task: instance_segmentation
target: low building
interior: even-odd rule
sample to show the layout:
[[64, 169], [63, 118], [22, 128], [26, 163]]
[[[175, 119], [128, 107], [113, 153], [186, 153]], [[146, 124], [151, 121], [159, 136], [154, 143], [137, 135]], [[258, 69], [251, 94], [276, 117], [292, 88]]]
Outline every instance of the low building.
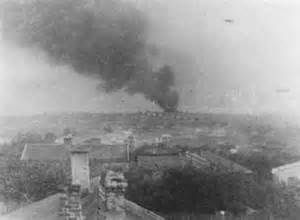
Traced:
[[187, 164], [187, 163], [184, 156], [179, 149], [173, 148], [171, 148], [161, 143], [157, 143], [159, 144], [147, 145], [139, 148], [135, 151], [133, 153], [133, 160], [135, 161], [136, 165], [142, 167], [150, 169], [161, 169], [173, 167], [182, 167]]
[[25, 144], [23, 151], [22, 150], [21, 160], [29, 160], [50, 161], [55, 161], [59, 160], [59, 161], [67, 159], [69, 156], [69, 149], [67, 145], [61, 144]]
[[[131, 135], [128, 142], [127, 140], [124, 144], [117, 145], [97, 144], [73, 144], [71, 137], [67, 136], [64, 140], [64, 144], [26, 144], [21, 155], [21, 160], [31, 162], [39, 161], [45, 163], [49, 162], [51, 163], [60, 161], [67, 164], [70, 172], [70, 177], [72, 177], [72, 184], [77, 184], [81, 185], [82, 189], [90, 189], [90, 184], [89, 180], [91, 176], [99, 175], [105, 168], [104, 164], [109, 163], [128, 163], [130, 159], [130, 151], [133, 147], [130, 145], [134, 144], [133, 138]], [[66, 162], [71, 161], [71, 166]]]
[[201, 157], [204, 158], [210, 163], [211, 167], [213, 167], [219, 170], [220, 171], [222, 171], [230, 173], [239, 173], [248, 174], [252, 175], [254, 173], [251, 170], [243, 166], [225, 158], [215, 154], [208, 151], [201, 151], [196, 153]]
[[[126, 145], [134, 143], [131, 136], [123, 147], [124, 150], [115, 154], [117, 155], [111, 155], [113, 149], [119, 149], [115, 146], [80, 144], [74, 145], [68, 137], [63, 145], [54, 144], [50, 145], [40, 144], [33, 145], [27, 144], [24, 148], [22, 155], [22, 160], [30, 161], [41, 160], [52, 161], [58, 158], [63, 160], [70, 156], [71, 163], [72, 179], [71, 185], [68, 186], [63, 194], [58, 194], [48, 197], [43, 200], [22, 208], [1, 218], [6, 220], [36, 220], [40, 219], [55, 220], [93, 220], [97, 219], [116, 220], [136, 220], [140, 219], [151, 220], [163, 220], [164, 218], [132, 202], [125, 199], [124, 195], [127, 184], [122, 171], [116, 172], [110, 170], [106, 171], [103, 184], [100, 176], [91, 181], [89, 157], [99, 157], [103, 160], [108, 160], [112, 161], [112, 157], [118, 158], [128, 162], [129, 159], [126, 150], [131, 148]], [[57, 154], [63, 153], [62, 156]]]
[[150, 169], [161, 169], [179, 167], [183, 167], [186, 165], [191, 165], [197, 168], [202, 169], [208, 169], [216, 170], [229, 173], [233, 173], [254, 174], [251, 170], [236, 163], [232, 161], [207, 151], [197, 149], [183, 149], [176, 147], [170, 147], [162, 143], [158, 144], [148, 145], [138, 148], [133, 154], [134, 160], [137, 165], [138, 166]]
[[89, 157], [91, 159], [97, 159], [103, 162], [124, 162], [129, 160], [128, 156], [129, 154], [127, 151], [133, 148], [127, 145], [129, 144], [133, 144], [132, 140], [123, 144], [119, 144], [89, 143], [73, 144], [69, 138], [65, 138], [64, 143], [62, 144], [46, 144], [42, 143], [38, 144], [25, 144], [21, 157], [21, 160], [27, 160], [35, 161], [33, 160], [42, 161], [50, 161], [65, 160], [69, 158], [72, 151], [77, 149], [86, 150], [88, 151]]
[[294, 180], [295, 178], [300, 179], [300, 161], [294, 163], [288, 164], [275, 168], [272, 169], [272, 173], [274, 177], [275, 180], [279, 182], [289, 183], [289, 182]]
[[300, 207], [300, 161], [293, 163], [284, 165], [273, 169], [272, 170], [273, 177], [275, 182], [283, 183], [287, 185], [291, 193], [293, 193], [295, 199], [297, 203], [298, 207]]

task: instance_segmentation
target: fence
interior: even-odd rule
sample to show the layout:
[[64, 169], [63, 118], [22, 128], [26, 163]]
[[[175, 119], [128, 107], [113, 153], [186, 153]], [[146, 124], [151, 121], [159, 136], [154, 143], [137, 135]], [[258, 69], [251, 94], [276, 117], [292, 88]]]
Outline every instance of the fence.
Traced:
[[201, 168], [209, 166], [209, 162], [204, 158], [200, 156], [195, 153], [192, 153], [187, 151], [186, 153], [185, 151], [185, 155], [186, 159], [192, 163], [192, 165], [196, 166], [197, 168]]

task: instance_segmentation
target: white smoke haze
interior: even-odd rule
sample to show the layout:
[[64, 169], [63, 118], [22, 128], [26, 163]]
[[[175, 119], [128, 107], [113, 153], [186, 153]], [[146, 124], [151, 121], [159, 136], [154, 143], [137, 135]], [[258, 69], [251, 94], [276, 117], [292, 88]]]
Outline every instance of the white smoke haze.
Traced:
[[[179, 110], [200, 111], [207, 111], [219, 109], [226, 112], [251, 112], [255, 113], [266, 112], [275, 112], [289, 114], [297, 114], [300, 107], [300, 64], [298, 60], [300, 56], [300, 30], [297, 25], [300, 18], [300, 3], [294, 0], [287, 1], [273, 0], [186, 0], [168, 0], [143, 2], [140, 0], [136, 3], [151, 17], [151, 28], [148, 34], [149, 41], [159, 45], [166, 50], [156, 62], [163, 58], [173, 65], [176, 75], [176, 88], [179, 92], [180, 97]], [[121, 92], [106, 94], [96, 89], [99, 82], [75, 73], [70, 66], [57, 66], [48, 63], [45, 57], [38, 59], [38, 51], [17, 48], [1, 40], [0, 45], [0, 114], [32, 114], [41, 112], [70, 111], [90, 111], [94, 112], [111, 111], [125, 111], [158, 110], [154, 105], [139, 95], [131, 96]]]
[[[156, 109], [156, 107], [146, 101], [141, 95], [130, 96], [120, 92], [112, 94], [107, 94], [96, 89], [99, 81], [77, 74], [70, 66], [58, 66], [50, 63], [45, 55], [40, 51], [34, 51], [27, 48], [18, 48], [7, 42], [0, 41], [0, 115], [15, 115], [32, 114], [48, 112], [64, 112], [72, 111], [107, 112], [130, 111], [134, 109], [144, 110], [145, 108]], [[131, 109], [127, 106], [133, 106]], [[142, 103], [142, 109], [140, 106]]]

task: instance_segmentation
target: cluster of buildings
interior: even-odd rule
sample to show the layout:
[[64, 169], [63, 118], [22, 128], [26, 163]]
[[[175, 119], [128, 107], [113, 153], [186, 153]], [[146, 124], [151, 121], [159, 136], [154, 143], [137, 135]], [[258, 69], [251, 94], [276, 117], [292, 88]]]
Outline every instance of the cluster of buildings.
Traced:
[[80, 143], [72, 143], [72, 136], [66, 136], [62, 144], [25, 144], [21, 157], [21, 160], [28, 161], [61, 161], [69, 159], [71, 163], [71, 172], [73, 184], [79, 184], [86, 188], [90, 188], [90, 176], [98, 175], [101, 173], [91, 175], [90, 168], [90, 161], [98, 161], [98, 167], [101, 168], [102, 164], [113, 163], [123, 163], [125, 166], [130, 165], [142, 167], [149, 169], [161, 169], [173, 167], [182, 167], [189, 164], [198, 168], [210, 168], [222, 170], [226, 172], [234, 172], [251, 173], [251, 171], [244, 167], [231, 161], [221, 157], [208, 151], [196, 151], [185, 149], [185, 150], [172, 146], [171, 142], [172, 136], [164, 133], [157, 141], [157, 143], [140, 147], [136, 147], [135, 137], [131, 135], [122, 143], [116, 144], [105, 144], [98, 140]]
[[[238, 164], [208, 151], [202, 150], [196, 150], [185, 148], [179, 148], [172, 145], [172, 135], [162, 135], [155, 144], [146, 146], [136, 147], [135, 137], [131, 135], [121, 144], [104, 144], [98, 140], [76, 144], [72, 142], [72, 136], [66, 136], [63, 143], [59, 144], [26, 144], [22, 153], [21, 160], [28, 161], [52, 161], [69, 159], [71, 163], [71, 184], [66, 192], [58, 196], [53, 196], [46, 198], [54, 204], [59, 201], [64, 200], [64, 206], [58, 204], [55, 210], [56, 215], [48, 219], [78, 220], [82, 220], [84, 216], [86, 220], [99, 219], [121, 219], [153, 219], [162, 220], [162, 217], [130, 201], [126, 200], [124, 194], [127, 184], [122, 171], [113, 171], [109, 169], [105, 171], [105, 176], [92, 176], [90, 170], [90, 161], [96, 159], [102, 164], [121, 163], [127, 166], [136, 166], [154, 170], [161, 170], [172, 167], [183, 167], [187, 165], [191, 165], [200, 169], [209, 169], [227, 172], [240, 173], [252, 175], [252, 171]], [[275, 179], [282, 182], [295, 186], [295, 191], [300, 192], [300, 161], [276, 168], [272, 170]], [[79, 194], [86, 191], [87, 196], [82, 198]], [[24, 220], [31, 219], [38, 219], [31, 216], [30, 218], [19, 218]], [[69, 204], [77, 204], [73, 210]], [[27, 208], [34, 207], [34, 203]], [[79, 186], [79, 190], [73, 189]], [[300, 198], [300, 193], [297, 193], [298, 197]], [[76, 214], [71, 214], [75, 210]], [[43, 203], [43, 201], [37, 203]]]
[[[84, 143], [78, 144], [72, 143], [72, 136], [65, 136], [63, 144], [26, 144], [22, 153], [21, 160], [30, 162], [39, 161], [43, 161], [54, 162], [58, 160], [70, 160], [71, 170], [71, 182], [61, 194], [54, 195], [20, 209], [3, 217], [3, 219], [16, 220], [36, 220], [40, 219], [57, 220], [134, 220], [142, 219], [151, 220], [163, 220], [162, 217], [132, 202], [125, 199], [124, 195], [127, 183], [122, 171], [105, 170], [104, 175], [91, 177], [90, 170], [90, 160], [94, 158], [100, 160], [102, 164], [109, 163], [130, 163], [130, 152], [133, 151], [134, 138], [131, 136], [125, 141], [123, 145], [110, 145], [98, 143]], [[48, 212], [50, 208], [52, 212]]]

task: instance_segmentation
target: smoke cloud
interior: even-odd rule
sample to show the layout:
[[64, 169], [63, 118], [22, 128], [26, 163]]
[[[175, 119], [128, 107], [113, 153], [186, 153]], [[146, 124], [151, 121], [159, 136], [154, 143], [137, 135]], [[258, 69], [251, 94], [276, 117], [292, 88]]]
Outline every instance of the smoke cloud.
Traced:
[[[132, 111], [157, 110], [159, 104], [167, 109], [175, 109], [179, 100], [178, 109], [186, 111], [249, 113], [274, 112], [299, 115], [300, 79], [299, 73], [300, 33], [298, 26], [300, 3], [296, 0], [223, 0], [124, 0], [114, 1], [96, 0], [87, 2], [66, 0], [13, 0], [17, 1], [35, 1], [26, 5], [12, 4], [12, 0], [1, 0], [9, 2], [3, 9], [2, 18], [5, 41], [0, 42], [0, 105], [4, 105], [3, 99], [12, 104], [4, 113], [12, 109], [16, 112], [24, 110], [23, 105], [16, 103], [24, 100], [24, 105], [28, 106], [28, 112], [35, 113], [37, 108], [41, 111], [63, 110], [106, 111]], [[39, 62], [35, 51], [45, 51], [51, 59]], [[55, 84], [57, 88], [70, 88], [60, 93], [60, 89], [47, 90], [49, 83]], [[18, 86], [12, 78], [16, 78], [21, 84], [20, 74], [26, 86]], [[14, 52], [8, 46], [8, 39], [15, 45]], [[64, 69], [63, 73], [51, 70], [60, 66]], [[26, 55], [19, 55], [18, 50], [27, 50]], [[50, 77], [56, 82], [44, 80]], [[97, 86], [104, 92], [95, 91]], [[22, 67], [18, 67], [19, 62], [23, 62]], [[6, 54], [11, 54], [9, 61]], [[53, 100], [61, 100], [56, 104]], [[151, 101], [145, 101], [144, 97]]]
[[2, 4], [2, 26], [3, 38], [23, 47], [37, 48], [46, 52], [52, 62], [56, 64], [68, 64], [78, 73], [95, 78], [102, 82], [101, 89], [108, 92], [124, 91], [130, 94], [143, 94], [146, 98], [159, 106], [165, 111], [176, 111], [179, 99], [177, 91], [173, 89], [175, 82], [172, 66], [163, 63], [159, 66], [154, 66], [151, 62], [160, 50], [156, 47], [156, 53], [149, 52], [149, 47], [147, 43], [148, 25], [147, 17], [130, 3], [114, 0], [83, 1], [79, 0], [37, 0], [24, 3], [15, 1]]

